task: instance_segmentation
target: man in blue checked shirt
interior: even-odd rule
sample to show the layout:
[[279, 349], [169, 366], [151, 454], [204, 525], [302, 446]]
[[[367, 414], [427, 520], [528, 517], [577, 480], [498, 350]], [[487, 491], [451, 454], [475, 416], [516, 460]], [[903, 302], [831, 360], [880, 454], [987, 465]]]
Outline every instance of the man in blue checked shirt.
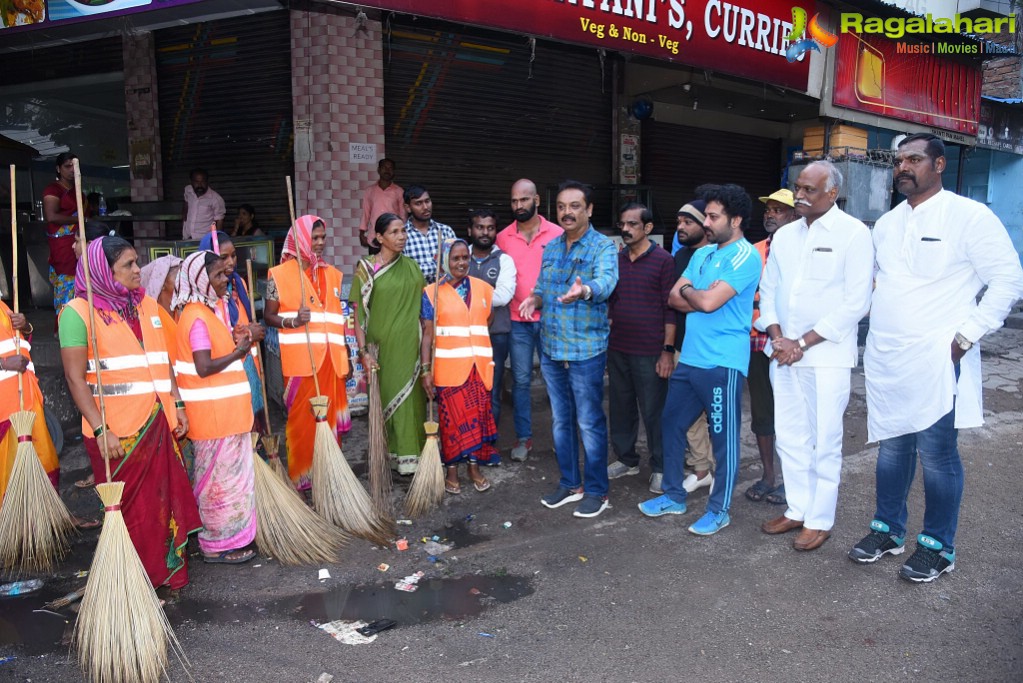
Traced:
[[[573, 516], [585, 518], [595, 517], [608, 507], [607, 446], [607, 421], [603, 409], [603, 386], [609, 331], [607, 300], [615, 288], [618, 278], [617, 250], [612, 240], [598, 232], [590, 223], [593, 209], [591, 187], [576, 181], [566, 181], [559, 186], [556, 205], [558, 221], [565, 232], [545, 246], [539, 279], [531, 295], [523, 300], [518, 313], [529, 320], [536, 309], [543, 309], [540, 325], [541, 366], [552, 408], [554, 446], [561, 473], [558, 489], [541, 499], [543, 505], [550, 509], [581, 500]], [[580, 433], [585, 455], [585, 472], [580, 472], [578, 454]]]
[[438, 253], [440, 241], [457, 238], [451, 226], [435, 221], [432, 216], [432, 200], [426, 188], [418, 185], [412, 185], [404, 191], [403, 196], [408, 217], [406, 224], [407, 241], [403, 253], [417, 262], [427, 283], [432, 283], [436, 280], [438, 269]]

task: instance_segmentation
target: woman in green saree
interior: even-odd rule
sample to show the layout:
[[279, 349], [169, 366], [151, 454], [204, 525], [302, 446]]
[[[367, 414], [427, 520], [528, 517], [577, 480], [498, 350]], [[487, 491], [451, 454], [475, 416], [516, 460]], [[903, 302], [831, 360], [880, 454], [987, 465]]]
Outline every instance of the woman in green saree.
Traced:
[[[356, 335], [364, 368], [368, 372], [377, 369], [391, 465], [399, 474], [408, 475], [415, 472], [425, 439], [424, 428], [426, 396], [419, 381], [422, 370], [419, 359], [421, 294], [426, 282], [416, 261], [402, 254], [406, 241], [405, 221], [393, 213], [385, 213], [376, 220], [375, 229], [380, 245], [380, 253], [360, 260], [355, 271], [351, 297], [358, 301]], [[376, 357], [369, 350], [367, 345], [376, 345]]]

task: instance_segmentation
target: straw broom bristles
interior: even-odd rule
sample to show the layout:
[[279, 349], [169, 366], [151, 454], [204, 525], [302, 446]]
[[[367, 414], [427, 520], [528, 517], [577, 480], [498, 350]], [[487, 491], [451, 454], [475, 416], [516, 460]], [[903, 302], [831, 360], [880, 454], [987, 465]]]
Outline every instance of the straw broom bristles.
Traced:
[[279, 456], [279, 448], [280, 436], [273, 434], [266, 434], [261, 437], [262, 443], [267, 454], [270, 468], [273, 473], [278, 476], [294, 490], [290, 477], [287, 470]]
[[31, 440], [35, 414], [31, 411], [19, 411], [10, 415], [11, 427], [19, 440], [13, 466], [0, 512], [0, 566], [6, 569], [17, 567], [18, 572], [47, 572], [52, 570], [57, 560], [63, 559], [69, 549], [69, 538], [74, 529], [73, 519], [45, 472]]
[[157, 683], [166, 672], [168, 661], [168, 644], [180, 661], [188, 663], [132, 543], [120, 508], [125, 482], [107, 482], [95, 485], [106, 511], [103, 528], [96, 549], [74, 634], [82, 669], [88, 679], [94, 683]]
[[[348, 537], [339, 529], [329, 524], [311, 510], [291, 485], [279, 477], [254, 451], [255, 485], [255, 496], [257, 520], [256, 542], [260, 551], [275, 558], [285, 565], [306, 565], [336, 561], [342, 546], [347, 543]], [[259, 435], [253, 434], [254, 445]]]
[[325, 396], [315, 396], [309, 400], [317, 421], [312, 469], [312, 495], [314, 507], [323, 518], [353, 534], [374, 542], [386, 544], [393, 535], [391, 521], [377, 514], [370, 497], [349, 466], [325, 417], [329, 401]]
[[426, 442], [419, 460], [419, 464], [406, 498], [406, 511], [410, 517], [418, 517], [427, 513], [440, 504], [444, 496], [444, 473], [439, 449], [438, 430], [439, 426], [437, 422], [431, 420], [424, 423], [426, 435]]
[[389, 454], [384, 427], [383, 412], [377, 371], [375, 369], [370, 372], [368, 428], [369, 433], [368, 454], [369, 484], [373, 502], [378, 514], [385, 517], [391, 516], [391, 500], [392, 482], [390, 466], [388, 460]]

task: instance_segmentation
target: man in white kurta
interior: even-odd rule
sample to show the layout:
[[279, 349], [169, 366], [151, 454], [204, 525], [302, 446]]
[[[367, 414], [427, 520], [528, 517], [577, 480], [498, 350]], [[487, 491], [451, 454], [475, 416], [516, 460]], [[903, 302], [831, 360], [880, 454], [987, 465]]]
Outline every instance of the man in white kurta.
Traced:
[[842, 183], [841, 173], [829, 162], [813, 162], [800, 173], [795, 184], [795, 207], [799, 220], [777, 229], [760, 288], [760, 317], [756, 324], [767, 332], [770, 339], [764, 352], [772, 358], [771, 375], [776, 410], [775, 419], [776, 442], [786, 486], [787, 509], [783, 515], [762, 524], [764, 533], [775, 534], [802, 528], [792, 544], [797, 551], [815, 550], [826, 541], [834, 524], [842, 462], [843, 417], [849, 398], [851, 368], [858, 363], [857, 326], [868, 310], [872, 285], [874, 254], [869, 228], [834, 204]]
[[[880, 218], [873, 231], [876, 254], [876, 282], [864, 360], [867, 395], [869, 441], [880, 441], [876, 475], [876, 510], [870, 533], [851, 550], [849, 558], [861, 563], [873, 563], [885, 555], [903, 553], [907, 519], [906, 500], [919, 458], [923, 469], [925, 500], [923, 529], [917, 538], [917, 549], [900, 570], [900, 577], [915, 582], [929, 582], [955, 567], [954, 543], [964, 479], [957, 443], [957, 429], [982, 425], [982, 394], [979, 339], [1001, 326], [1013, 303], [1023, 295], [1023, 271], [1015, 249], [1002, 223], [986, 206], [942, 189], [941, 174], [945, 167], [944, 144], [932, 134], [916, 134], [905, 139], [898, 148], [894, 169], [896, 188], [908, 199]], [[985, 285], [988, 289], [978, 304], [976, 297]]]

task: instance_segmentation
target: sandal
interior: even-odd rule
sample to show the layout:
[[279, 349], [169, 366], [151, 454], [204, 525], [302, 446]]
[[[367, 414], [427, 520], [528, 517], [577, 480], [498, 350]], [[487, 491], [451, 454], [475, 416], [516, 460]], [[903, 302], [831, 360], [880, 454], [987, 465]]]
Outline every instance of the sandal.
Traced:
[[786, 505], [787, 503], [784, 484], [782, 484], [773, 491], [765, 496], [766, 503], [767, 502], [774, 505]]
[[777, 487], [769, 485], [763, 480], [759, 480], [748, 488], [746, 490], [744, 496], [752, 502], [760, 502], [768, 495], [776, 491]]
[[76, 488], [83, 489], [87, 489], [95, 487], [95, 477], [92, 473], [86, 478], [81, 480], [77, 480], [74, 484]]
[[[222, 552], [212, 556], [203, 554], [203, 559], [205, 563], [214, 564], [243, 564], [253, 559], [256, 554], [254, 550], [250, 549], [236, 549]], [[229, 558], [233, 554], [237, 554], [234, 558]]]
[[94, 520], [73, 517], [73, 524], [75, 528], [81, 531], [96, 529], [102, 527], [104, 521], [92, 519]]
[[471, 465], [468, 473], [476, 491], [481, 493], [486, 491], [491, 488], [491, 483], [479, 472], [478, 465], [474, 463], [474, 465]]
[[445, 490], [448, 494], [457, 495], [461, 493], [460, 483], [458, 481], [457, 468], [448, 468], [447, 470], [448, 474], [454, 473], [454, 482], [447, 476], [445, 476]]

